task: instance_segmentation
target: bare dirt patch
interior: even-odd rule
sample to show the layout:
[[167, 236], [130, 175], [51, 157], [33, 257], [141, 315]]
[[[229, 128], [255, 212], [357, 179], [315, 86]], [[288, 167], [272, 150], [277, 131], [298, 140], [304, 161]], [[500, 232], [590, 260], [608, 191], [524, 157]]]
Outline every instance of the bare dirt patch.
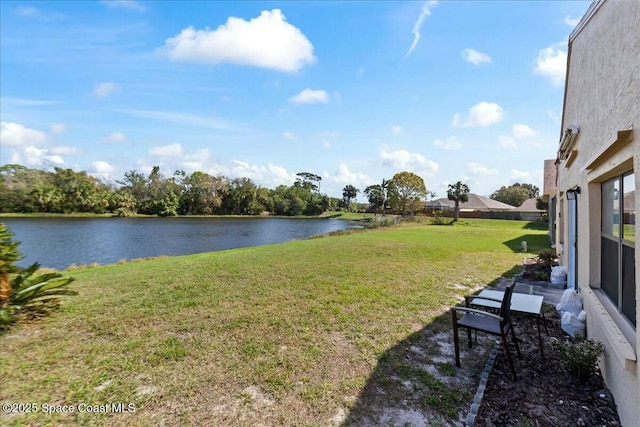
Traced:
[[517, 381], [512, 380], [504, 351], [500, 351], [489, 379], [475, 426], [485, 427], [500, 426], [620, 426], [615, 403], [610, 393], [606, 388], [599, 372], [586, 383], [581, 383], [574, 379], [562, 366], [560, 356], [551, 343], [555, 340], [563, 340], [568, 338], [561, 328], [559, 315], [555, 311], [547, 313], [549, 335], [543, 334], [545, 360], [541, 359], [535, 322], [529, 318], [516, 317], [515, 330], [521, 340], [520, 347], [523, 359], [516, 359]]

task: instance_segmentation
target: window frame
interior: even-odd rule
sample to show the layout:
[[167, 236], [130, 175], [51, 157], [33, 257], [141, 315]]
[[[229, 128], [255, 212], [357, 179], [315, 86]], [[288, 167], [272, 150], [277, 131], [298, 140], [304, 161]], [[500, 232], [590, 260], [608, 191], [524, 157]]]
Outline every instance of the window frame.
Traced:
[[[624, 183], [627, 178], [635, 174], [635, 170], [630, 170], [619, 174], [605, 181], [601, 182], [601, 222], [600, 226], [601, 244], [602, 251], [600, 258], [601, 263], [600, 268], [600, 287], [604, 295], [608, 298], [610, 303], [616, 308], [617, 313], [623, 317], [635, 330], [637, 327], [637, 307], [633, 314], [635, 317], [632, 319], [627, 316], [623, 310], [623, 305], [629, 302], [624, 298], [625, 292], [625, 274], [628, 270], [623, 269], [625, 247], [633, 250], [634, 260], [635, 258], [635, 232], [633, 241], [625, 238], [624, 227], [625, 223], [624, 204], [624, 196], [626, 192]], [[614, 258], [617, 265], [615, 293], [611, 290], [612, 286], [605, 286], [604, 282], [605, 278], [604, 275], [607, 256]], [[607, 197], [605, 197], [605, 185], [613, 184], [613, 190], [618, 192], [617, 201], [614, 197], [614, 205], [612, 211], [605, 211]], [[613, 257], [604, 251], [605, 242], [605, 238], [610, 244], [615, 243], [617, 251]], [[615, 228], [612, 228], [611, 233], [605, 232], [605, 220], [612, 220], [612, 227], [617, 227], [617, 236]], [[635, 294], [635, 265], [633, 265], [633, 281], [632, 286]], [[617, 208], [618, 215], [618, 223], [616, 223], [615, 214]], [[635, 191], [635, 185], [631, 191]], [[609, 218], [604, 214], [609, 214]], [[610, 205], [607, 209], [611, 209]]]

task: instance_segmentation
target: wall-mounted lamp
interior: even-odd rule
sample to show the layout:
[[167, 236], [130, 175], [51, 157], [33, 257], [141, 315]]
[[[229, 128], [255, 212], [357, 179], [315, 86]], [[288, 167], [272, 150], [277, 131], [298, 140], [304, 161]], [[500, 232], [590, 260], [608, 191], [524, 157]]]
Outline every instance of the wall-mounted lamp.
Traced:
[[579, 125], [575, 124], [571, 124], [564, 130], [563, 135], [560, 142], [560, 153], [564, 153], [571, 144], [578, 134], [580, 130]]
[[580, 194], [580, 187], [576, 186], [566, 191], [566, 196], [568, 200], [576, 200], [577, 198], [577, 194]]
[[580, 129], [579, 125], [575, 124], [570, 124], [565, 131], [573, 135], [578, 134], [580, 130]]

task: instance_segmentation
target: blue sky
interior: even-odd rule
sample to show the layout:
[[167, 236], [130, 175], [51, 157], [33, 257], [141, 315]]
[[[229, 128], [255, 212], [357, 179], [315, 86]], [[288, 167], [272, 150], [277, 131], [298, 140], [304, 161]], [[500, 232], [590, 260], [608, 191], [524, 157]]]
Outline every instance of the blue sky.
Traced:
[[261, 186], [291, 185], [300, 171], [322, 175], [321, 191], [338, 198], [347, 183], [361, 189], [406, 170], [422, 176], [428, 189], [443, 197], [450, 182], [465, 181], [474, 193], [488, 195], [503, 185], [526, 181], [542, 188], [543, 159], [555, 157], [559, 136], [568, 35], [591, 3], [579, 1], [407, 1], [161, 2], [123, 1], [0, 2], [0, 60], [1, 164], [17, 163], [32, 167], [71, 167], [114, 182], [132, 169], [148, 173], [155, 164], [168, 176], [176, 169], [251, 178]]

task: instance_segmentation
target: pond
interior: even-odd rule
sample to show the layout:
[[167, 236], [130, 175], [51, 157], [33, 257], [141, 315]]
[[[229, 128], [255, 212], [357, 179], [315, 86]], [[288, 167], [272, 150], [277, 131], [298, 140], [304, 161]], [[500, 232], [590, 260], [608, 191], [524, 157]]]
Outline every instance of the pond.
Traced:
[[278, 243], [296, 239], [302, 239], [339, 230], [357, 227], [356, 223], [335, 219], [264, 218], [200, 218], [196, 217], [178, 218], [59, 218], [1, 218], [0, 222], [5, 223], [15, 240], [20, 241], [19, 250], [26, 257], [17, 264], [24, 268], [37, 260], [42, 266], [61, 270], [70, 266], [95, 263], [106, 264], [127, 260], [165, 255], [174, 256]]

